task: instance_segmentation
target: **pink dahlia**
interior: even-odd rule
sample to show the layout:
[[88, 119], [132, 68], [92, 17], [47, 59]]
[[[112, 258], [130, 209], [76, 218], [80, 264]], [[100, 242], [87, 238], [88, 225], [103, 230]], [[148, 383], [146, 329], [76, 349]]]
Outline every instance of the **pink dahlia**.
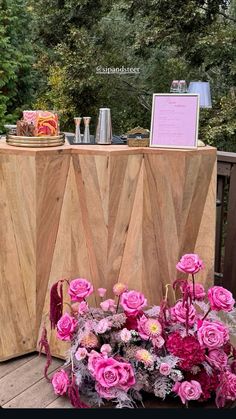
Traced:
[[157, 319], [149, 318], [145, 317], [147, 316], [142, 315], [140, 319], [138, 321], [138, 331], [141, 338], [145, 340], [152, 339], [154, 339], [161, 334], [162, 330], [162, 327], [160, 323]]
[[153, 356], [150, 352], [145, 349], [140, 349], [136, 351], [135, 358], [140, 362], [141, 362], [146, 366], [152, 366], [154, 362], [154, 360]]

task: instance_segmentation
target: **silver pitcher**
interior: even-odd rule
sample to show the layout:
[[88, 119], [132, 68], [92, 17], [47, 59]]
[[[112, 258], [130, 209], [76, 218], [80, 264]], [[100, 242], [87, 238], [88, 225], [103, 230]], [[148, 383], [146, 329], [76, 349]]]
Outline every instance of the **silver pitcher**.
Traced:
[[99, 144], [104, 144], [104, 145], [113, 143], [112, 142], [112, 130], [111, 117], [111, 113], [109, 108], [100, 108], [99, 110], [99, 114], [96, 132], [96, 143]]

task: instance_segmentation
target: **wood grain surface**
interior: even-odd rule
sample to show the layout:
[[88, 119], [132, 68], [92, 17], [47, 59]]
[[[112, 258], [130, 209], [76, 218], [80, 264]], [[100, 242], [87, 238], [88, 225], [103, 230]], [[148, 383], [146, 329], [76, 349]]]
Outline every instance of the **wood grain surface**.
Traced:
[[[84, 277], [91, 281], [96, 289], [102, 287], [108, 288], [108, 297], [112, 297], [112, 287], [118, 280], [127, 283], [129, 287], [143, 291], [151, 304], [158, 304], [165, 293], [165, 286], [176, 278], [176, 263], [183, 253], [197, 252], [204, 261], [207, 268], [198, 275], [198, 280], [208, 286], [213, 283], [216, 195], [216, 149], [208, 147], [191, 150], [171, 150], [144, 148], [131, 148], [124, 146], [66, 146], [48, 150], [21, 150], [8, 146], [0, 141], [0, 285], [1, 289], [0, 304], [0, 361], [35, 350], [43, 325], [47, 326], [53, 355], [63, 358], [69, 344], [55, 340], [55, 332], [50, 333], [48, 317], [49, 309], [49, 291], [52, 284], [63, 277], [70, 279]], [[91, 295], [90, 304], [99, 304], [100, 300]], [[67, 290], [65, 285], [64, 294], [67, 303]], [[171, 293], [168, 298], [173, 302]], [[66, 303], [63, 309], [68, 310]]]

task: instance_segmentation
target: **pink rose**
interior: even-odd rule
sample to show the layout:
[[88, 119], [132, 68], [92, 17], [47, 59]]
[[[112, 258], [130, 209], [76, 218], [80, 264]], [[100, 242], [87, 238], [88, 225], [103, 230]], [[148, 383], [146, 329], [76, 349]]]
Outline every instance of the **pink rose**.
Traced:
[[100, 350], [101, 352], [104, 356], [110, 354], [112, 352], [112, 348], [111, 345], [107, 344], [103, 344]]
[[87, 348], [80, 348], [76, 351], [75, 356], [75, 358], [79, 361], [85, 359], [87, 357], [88, 353], [86, 349]]
[[230, 372], [230, 371], [226, 371], [221, 375], [220, 380], [219, 391], [220, 395], [219, 396], [223, 398], [223, 403], [219, 406], [219, 403], [216, 401], [218, 407], [222, 407], [224, 406], [225, 402], [225, 400], [231, 400], [235, 401], [236, 397], [236, 375]]
[[106, 311], [110, 311], [114, 313], [115, 311], [115, 306], [116, 308], [115, 301], [112, 299], [108, 299], [100, 303], [100, 305], [103, 311], [108, 312]]
[[107, 290], [104, 288], [98, 288], [98, 292], [100, 297], [103, 298], [106, 293]]
[[206, 347], [210, 349], [216, 349], [221, 347], [229, 340], [229, 336], [228, 329], [220, 322], [216, 321], [212, 322], [204, 320], [198, 330], [197, 334], [199, 342], [202, 347]]
[[120, 337], [122, 341], [123, 342], [127, 343], [131, 340], [132, 336], [130, 331], [126, 328], [125, 328], [121, 330], [120, 333]]
[[78, 310], [78, 314], [81, 315], [83, 315], [87, 313], [88, 313], [89, 309], [87, 302], [83, 301], [79, 304]]
[[72, 301], [81, 301], [85, 298], [92, 294], [93, 290], [93, 287], [91, 283], [85, 279], [81, 278], [71, 280], [68, 292], [70, 296]]
[[162, 375], [167, 376], [170, 374], [171, 370], [171, 368], [169, 364], [165, 363], [161, 363], [159, 370]]
[[101, 319], [98, 323], [96, 327], [96, 333], [101, 334], [105, 333], [110, 327], [110, 325], [109, 321], [105, 318], [106, 319]]
[[116, 283], [113, 287], [113, 292], [116, 296], [120, 296], [122, 294], [127, 291], [128, 288], [127, 285], [126, 285], [122, 283]]
[[227, 398], [229, 400], [234, 400], [235, 402], [236, 396], [236, 375], [229, 372], [227, 374], [228, 381]]
[[92, 350], [88, 355], [88, 369], [93, 376], [94, 376], [95, 372], [96, 365], [99, 360], [103, 359], [103, 355], [94, 350]]
[[221, 349], [214, 349], [209, 351], [208, 356], [206, 356], [206, 358], [211, 366], [219, 370], [220, 370], [224, 369], [227, 365], [228, 361], [228, 357], [226, 353]]
[[[203, 285], [199, 283], [195, 283], [194, 289], [195, 293], [195, 299], [201, 301], [205, 299], [206, 293]], [[193, 299], [194, 296], [193, 293], [193, 285], [191, 282], [189, 285], [188, 283], [188, 288]]]
[[193, 326], [196, 320], [196, 311], [193, 305], [191, 303], [188, 307], [188, 311], [187, 308], [186, 303], [184, 303], [184, 306], [182, 301], [180, 301], [176, 303], [174, 307], [171, 308], [171, 316], [173, 321], [183, 323], [185, 324], [186, 322], [187, 317], [189, 326]]
[[199, 399], [201, 394], [202, 394], [202, 389], [200, 383], [194, 380], [190, 380], [192, 381], [184, 381], [180, 383], [180, 382], [175, 383], [175, 384], [172, 390], [178, 394], [181, 399], [182, 403], [185, 405], [186, 401], [193, 400], [197, 400]]
[[143, 294], [137, 291], [127, 291], [129, 292], [124, 292], [121, 297], [121, 304], [124, 309], [125, 313], [128, 315], [132, 315], [134, 316], [138, 314], [141, 310], [141, 309], [147, 305], [147, 301]]
[[95, 369], [95, 379], [101, 386], [106, 388], [115, 387], [120, 389], [126, 391], [135, 384], [135, 380], [133, 368], [130, 363], [124, 362], [120, 362], [112, 358], [107, 358], [105, 359], [101, 359], [96, 362]]
[[222, 310], [228, 312], [232, 310], [235, 303], [232, 293], [223, 287], [219, 286], [214, 286], [208, 290], [208, 297], [210, 304], [212, 310], [218, 311]]
[[154, 339], [161, 334], [162, 330], [162, 327], [160, 323], [157, 319], [150, 318], [146, 318], [144, 314], [138, 321], [138, 331], [141, 338], [145, 340], [152, 339]]
[[184, 254], [186, 255], [182, 256], [180, 260], [176, 266], [177, 270], [181, 271], [182, 272], [190, 274], [194, 274], [198, 272], [201, 269], [203, 269], [203, 265], [202, 261], [197, 254]]
[[67, 391], [69, 384], [69, 378], [67, 374], [64, 369], [59, 370], [61, 371], [56, 372], [53, 376], [52, 381], [51, 381], [53, 386], [54, 392], [59, 395], [64, 395]]
[[76, 319], [72, 317], [67, 313], [65, 313], [60, 319], [57, 324], [57, 338], [64, 341], [70, 341], [73, 334], [76, 328], [77, 324], [78, 323]]

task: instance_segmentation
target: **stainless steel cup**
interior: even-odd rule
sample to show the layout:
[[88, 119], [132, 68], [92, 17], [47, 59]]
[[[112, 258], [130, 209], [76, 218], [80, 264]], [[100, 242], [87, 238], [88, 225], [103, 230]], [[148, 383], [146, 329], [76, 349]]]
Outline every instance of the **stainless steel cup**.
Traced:
[[84, 132], [83, 141], [85, 143], [90, 143], [90, 131], [89, 126], [91, 118], [92, 117], [83, 117], [84, 124], [85, 128]]
[[81, 143], [82, 141], [80, 129], [80, 126], [82, 118], [80, 117], [74, 117], [75, 127], [76, 128], [75, 131], [75, 138], [74, 143]]
[[97, 144], [104, 144], [102, 145], [111, 144], [112, 142], [112, 130], [111, 117], [111, 113], [109, 108], [100, 108], [96, 132], [96, 139], [95, 139]]

